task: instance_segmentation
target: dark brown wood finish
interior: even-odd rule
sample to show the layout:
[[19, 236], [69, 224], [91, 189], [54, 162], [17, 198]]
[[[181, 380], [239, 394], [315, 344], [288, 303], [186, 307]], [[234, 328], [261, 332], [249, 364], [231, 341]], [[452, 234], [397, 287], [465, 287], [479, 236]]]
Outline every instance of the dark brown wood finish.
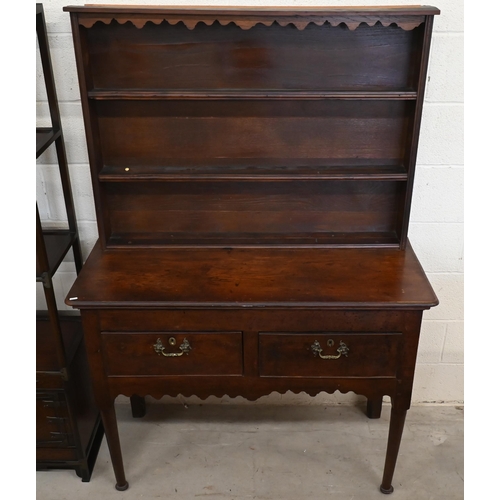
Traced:
[[[397, 357], [401, 333], [375, 333], [363, 334], [347, 332], [323, 333], [270, 333], [264, 332], [259, 334], [259, 345], [260, 375], [264, 377], [368, 377], [394, 377], [396, 372]], [[320, 353], [323, 356], [341, 356], [337, 359], [319, 358]], [[338, 352], [339, 347], [345, 346], [345, 353]], [[318, 354], [314, 349], [315, 345], [323, 351]]]
[[83, 333], [79, 316], [65, 314], [58, 309], [54, 287], [53, 277], [68, 252], [73, 251], [76, 273], [80, 271], [83, 264], [62, 128], [43, 8], [42, 4], [36, 4], [36, 26], [38, 45], [47, 95], [51, 127], [36, 128], [36, 155], [37, 159], [48, 147], [55, 147], [58, 163], [63, 198], [67, 216], [68, 229], [49, 230], [42, 227], [37, 204], [36, 211], [36, 280], [42, 284], [48, 310], [37, 312], [36, 326], [36, 470], [71, 468], [84, 481], [89, 482], [103, 435], [99, 414], [90, 389], [90, 376], [82, 340]]
[[135, 418], [142, 418], [146, 413], [146, 405], [145, 398], [137, 395], [131, 395], [130, 400], [131, 405], [132, 415]]
[[[233, 23], [220, 31], [205, 25], [197, 26], [197, 36], [194, 43], [192, 33], [182, 22], [172, 26], [159, 38], [157, 26], [151, 23], [138, 30], [129, 22], [112, 31], [105, 25], [96, 23], [89, 49], [92, 59], [94, 89], [126, 89], [143, 90], [167, 88], [173, 90], [241, 89], [242, 93], [251, 89], [260, 94], [261, 89], [319, 91], [327, 89], [338, 90], [388, 90], [399, 91], [416, 89], [415, 75], [411, 73], [412, 42], [416, 34], [415, 30], [404, 31], [395, 26], [388, 27], [363, 25], [356, 30], [332, 30], [330, 25], [310, 25], [298, 34], [295, 27], [289, 26], [275, 30], [260, 24], [249, 30], [243, 30]], [[142, 67], [157, 67], [157, 72], [144, 74], [130, 69], [139, 59]], [[389, 48], [372, 43], [373, 37], [384, 37], [390, 42]], [[232, 71], [228, 71], [220, 64], [221, 60], [232, 64]], [[172, 39], [183, 46], [183, 50], [177, 50]], [[324, 65], [325, 60], [338, 62], [338, 64]], [[289, 56], [292, 51], [295, 56], [292, 65]]]
[[[216, 375], [241, 376], [243, 372], [242, 353], [242, 332], [168, 332], [160, 331], [151, 333], [147, 332], [121, 333], [102, 332], [103, 354], [109, 376], [150, 375]], [[190, 351], [183, 352], [181, 348], [186, 341]]]
[[[66, 8], [71, 14], [88, 144], [100, 238], [102, 247], [134, 244], [191, 245], [247, 245], [252, 238], [265, 245], [277, 245], [285, 234], [296, 234], [293, 245], [335, 246], [340, 245], [393, 245], [405, 246], [425, 78], [432, 17], [439, 12], [435, 8], [345, 9], [288, 9], [198, 9], [88, 6]], [[188, 180], [191, 185], [199, 181], [232, 179], [271, 181], [286, 175], [302, 180], [331, 179], [331, 198], [346, 187], [342, 180], [358, 176], [378, 181], [384, 200], [378, 211], [381, 217], [369, 219], [374, 207], [365, 204], [345, 225], [351, 225], [348, 232], [334, 220], [320, 220], [315, 213], [303, 218], [302, 226], [309, 224], [312, 231], [302, 231], [295, 216], [289, 219], [287, 206], [278, 210], [273, 201], [273, 184], [259, 186], [261, 196], [269, 198], [280, 232], [246, 226], [256, 212], [234, 214], [242, 228], [235, 232], [227, 217], [219, 222], [218, 215], [208, 212], [205, 216], [178, 208], [172, 215], [190, 227], [188, 233], [165, 224], [148, 229], [147, 222], [139, 232], [114, 202], [115, 187], [108, 185], [134, 179], [144, 181], [137, 188], [146, 195], [159, 189], [155, 181]], [[227, 187], [218, 183], [210, 190], [210, 197], [228, 196]], [[304, 186], [311, 200], [316, 196], [314, 184]], [[131, 212], [143, 212], [143, 207], [135, 207], [122, 197]], [[268, 219], [270, 215], [263, 211], [256, 215]], [[338, 234], [331, 240], [324, 232]], [[236, 233], [247, 233], [244, 240]]]
[[103, 435], [103, 430], [91, 389], [90, 376], [85, 349], [83, 345], [81, 320], [79, 316], [59, 312], [57, 320], [61, 331], [65, 361], [65, 365], [61, 367], [57, 354], [58, 341], [55, 336], [51, 318], [47, 313], [40, 311], [37, 315], [36, 420], [36, 470], [63, 469], [74, 469], [77, 475], [84, 481], [89, 482]]
[[438, 301], [410, 245], [404, 253], [398, 249], [368, 248], [307, 249], [300, 248], [278, 249], [257, 248], [237, 249], [201, 248], [179, 249], [150, 248], [144, 249], [120, 249], [104, 252], [96, 244], [69, 295], [66, 303], [80, 309], [153, 308], [172, 309], [180, 307], [191, 308], [244, 308], [249, 307], [316, 308], [329, 307], [333, 309], [425, 309], [437, 305]]
[[422, 311], [439, 303], [406, 237], [433, 16], [440, 13], [435, 7], [319, 8], [211, 8], [77, 6], [64, 8], [71, 17], [100, 237], [65, 301], [81, 311], [96, 400], [101, 411], [119, 491], [127, 488], [113, 402], [119, 394], [131, 397], [133, 416], [143, 416], [145, 395], [241, 396], [253, 400], [272, 392], [354, 392], [366, 396], [368, 417], [380, 417], [383, 396], [389, 396], [393, 407], [382, 491], [390, 492], [406, 412], [410, 406]]
[[367, 408], [366, 413], [368, 417], [372, 419], [376, 419], [380, 418], [382, 409], [383, 399], [384, 398], [378, 398], [374, 399], [368, 399], [367, 404]]

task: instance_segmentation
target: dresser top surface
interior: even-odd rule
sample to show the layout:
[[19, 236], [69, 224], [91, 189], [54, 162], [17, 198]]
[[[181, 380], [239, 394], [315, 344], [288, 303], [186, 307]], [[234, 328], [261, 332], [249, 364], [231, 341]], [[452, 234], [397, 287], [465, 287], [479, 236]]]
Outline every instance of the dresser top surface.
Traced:
[[412, 248], [408, 246], [406, 252], [397, 249], [357, 248], [323, 249], [293, 248], [203, 248], [173, 249], [157, 248], [102, 250], [97, 243], [67, 297], [66, 303], [77, 308], [241, 308], [260, 307], [277, 308], [298, 307], [309, 308], [426, 309], [437, 305], [438, 301]]

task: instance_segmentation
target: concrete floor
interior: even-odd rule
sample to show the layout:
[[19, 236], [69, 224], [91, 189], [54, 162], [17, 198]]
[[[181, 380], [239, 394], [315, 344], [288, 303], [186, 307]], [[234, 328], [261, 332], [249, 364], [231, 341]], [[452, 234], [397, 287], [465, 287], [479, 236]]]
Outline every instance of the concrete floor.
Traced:
[[125, 492], [117, 492], [105, 438], [101, 447], [91, 481], [83, 484], [73, 471], [56, 470], [37, 473], [37, 500], [123, 499], [230, 500], [242, 499], [269, 500], [299, 500], [314, 499], [365, 500], [390, 498], [394, 500], [455, 500], [464, 498], [463, 408], [450, 406], [413, 406], [408, 414], [393, 485], [396, 491], [389, 497], [378, 492], [384, 461], [390, 408], [384, 404], [381, 420], [369, 420], [358, 406], [324, 406], [200, 405], [193, 406], [150, 404], [144, 419], [132, 419], [129, 405], [117, 404], [117, 414], [126, 474], [131, 487]]

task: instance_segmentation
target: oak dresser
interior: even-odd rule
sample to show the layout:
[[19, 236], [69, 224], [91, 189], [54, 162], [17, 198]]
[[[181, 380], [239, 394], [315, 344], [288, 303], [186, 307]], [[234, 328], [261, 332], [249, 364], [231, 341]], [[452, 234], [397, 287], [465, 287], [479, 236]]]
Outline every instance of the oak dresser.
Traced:
[[390, 493], [406, 413], [410, 404], [422, 313], [439, 303], [407, 237], [433, 19], [440, 11], [434, 7], [296, 8], [192, 8], [93, 5], [65, 7], [71, 18], [99, 234], [99, 238], [65, 301], [80, 310], [96, 400], [102, 415], [118, 490], [127, 489], [113, 400], [119, 395], [131, 396], [136, 416], [142, 414], [145, 395], [241, 396], [253, 400], [272, 392], [353, 392], [366, 396], [368, 417], [379, 418], [384, 394], [391, 398], [391, 419], [381, 492]]

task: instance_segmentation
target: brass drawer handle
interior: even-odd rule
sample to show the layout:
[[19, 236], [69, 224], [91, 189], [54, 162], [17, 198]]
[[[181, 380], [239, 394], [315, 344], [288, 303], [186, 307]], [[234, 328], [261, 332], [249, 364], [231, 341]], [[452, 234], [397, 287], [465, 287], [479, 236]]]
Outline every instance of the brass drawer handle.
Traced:
[[[343, 355], [347, 357], [349, 349], [346, 344], [342, 341], [340, 341], [340, 345], [337, 349], [338, 355], [322, 355], [323, 350], [320, 345], [319, 341], [315, 340], [311, 347], [312, 353], [313, 351], [314, 356], [319, 355], [320, 358], [325, 359], [338, 359]], [[329, 347], [333, 346], [334, 342], [331, 338], [326, 342]]]
[[[189, 351], [192, 349], [187, 339], [184, 339], [182, 343], [179, 347], [181, 352], [177, 353], [166, 353], [165, 348], [162, 343], [159, 337], [156, 342], [153, 346], [154, 350], [159, 356], [160, 354], [166, 357], [178, 357], [184, 354], [188, 355]], [[175, 337], [168, 340], [170, 345], [176, 345]]]

